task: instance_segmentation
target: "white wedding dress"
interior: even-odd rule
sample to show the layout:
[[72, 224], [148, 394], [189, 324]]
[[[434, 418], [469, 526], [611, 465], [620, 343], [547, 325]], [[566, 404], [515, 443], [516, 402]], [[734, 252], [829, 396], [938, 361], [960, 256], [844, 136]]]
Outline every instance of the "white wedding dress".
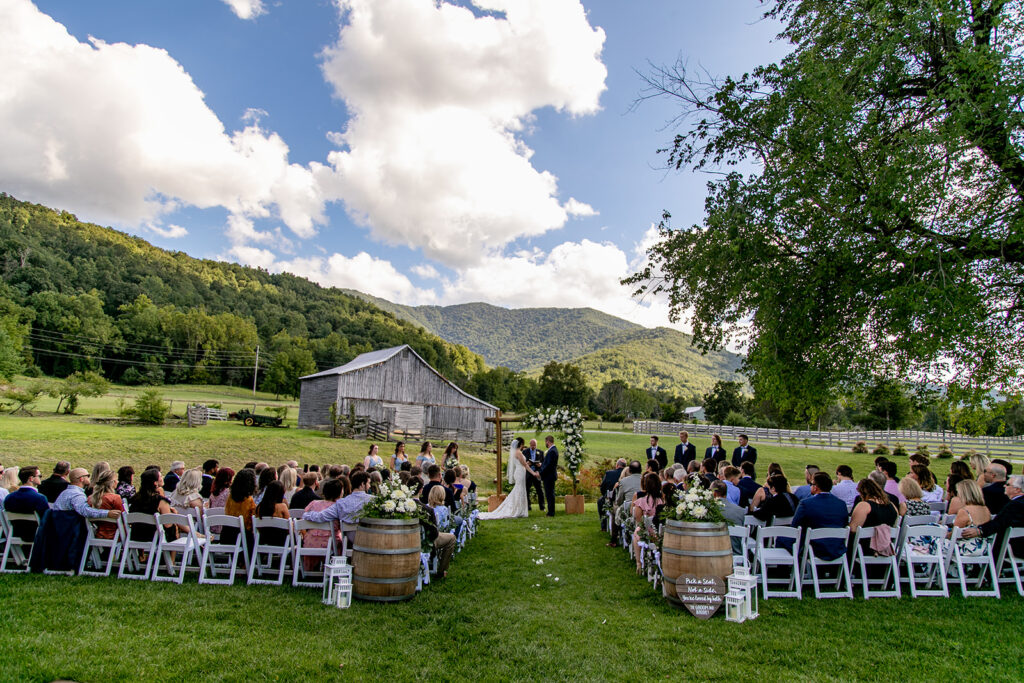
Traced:
[[526, 469], [519, 460], [520, 454], [519, 449], [513, 449], [510, 453], [507, 475], [509, 481], [513, 484], [513, 488], [501, 505], [492, 512], [486, 512], [479, 514], [479, 519], [485, 520], [528, 517], [528, 493], [526, 485]]

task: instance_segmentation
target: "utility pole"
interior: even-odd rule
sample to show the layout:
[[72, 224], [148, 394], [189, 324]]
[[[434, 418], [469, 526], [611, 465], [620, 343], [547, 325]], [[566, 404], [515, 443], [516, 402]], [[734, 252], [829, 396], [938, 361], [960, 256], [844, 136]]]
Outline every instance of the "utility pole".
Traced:
[[256, 350], [256, 358], [254, 368], [253, 391], [253, 396], [255, 401], [256, 394], [257, 378], [258, 373], [259, 351], [259, 345], [257, 345]]

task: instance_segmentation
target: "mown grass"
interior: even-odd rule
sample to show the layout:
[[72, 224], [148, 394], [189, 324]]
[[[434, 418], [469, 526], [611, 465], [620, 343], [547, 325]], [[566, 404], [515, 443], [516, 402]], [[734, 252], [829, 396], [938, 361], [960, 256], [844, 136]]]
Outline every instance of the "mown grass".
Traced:
[[1023, 601], [1015, 593], [1000, 600], [951, 598], [761, 601], [761, 618], [741, 624], [726, 623], [720, 615], [705, 623], [666, 603], [634, 570], [624, 551], [606, 548], [592, 505], [585, 516], [556, 516], [482, 523], [480, 533], [454, 561], [448, 579], [431, 584], [413, 600], [402, 604], [355, 603], [345, 612], [320, 606], [318, 590], [254, 586], [198, 586], [192, 577], [182, 586], [107, 579], [0, 575], [5, 628], [0, 629], [0, 679], [43, 682], [64, 677], [80, 681], [160, 680], [483, 680], [834, 680], [1019, 680], [1020, 644], [1024, 639]]

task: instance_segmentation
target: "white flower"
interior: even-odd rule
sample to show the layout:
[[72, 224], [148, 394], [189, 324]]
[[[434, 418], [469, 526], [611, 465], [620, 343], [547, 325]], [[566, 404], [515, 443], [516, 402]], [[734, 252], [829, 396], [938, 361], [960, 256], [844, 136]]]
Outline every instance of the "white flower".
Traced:
[[700, 518], [705, 517], [708, 511], [706, 507], [702, 505], [698, 505], [694, 507], [692, 512], [695, 517]]
[[395, 502], [391, 501], [392, 500], [388, 500], [384, 502], [383, 507], [384, 512], [390, 513], [395, 511], [396, 506]]
[[403, 492], [399, 490], [391, 491], [390, 498], [396, 500], [404, 500], [406, 496]]
[[407, 499], [404, 504], [404, 507], [407, 512], [414, 512], [417, 507], [415, 501], [411, 499]]
[[410, 490], [408, 486], [404, 485], [403, 484], [400, 488], [400, 489], [404, 494], [409, 495], [411, 491]]
[[676, 512], [679, 516], [684, 514], [686, 510], [685, 506], [681, 503], [676, 507]]

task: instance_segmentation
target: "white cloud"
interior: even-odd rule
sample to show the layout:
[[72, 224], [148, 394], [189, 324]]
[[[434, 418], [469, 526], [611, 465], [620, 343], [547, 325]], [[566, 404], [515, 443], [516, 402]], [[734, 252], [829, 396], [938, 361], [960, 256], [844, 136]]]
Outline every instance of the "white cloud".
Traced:
[[407, 276], [395, 268], [389, 261], [377, 258], [365, 252], [361, 252], [352, 258], [336, 253], [325, 259], [320, 257], [300, 258], [277, 263], [274, 269], [308, 278], [325, 286], [353, 289], [392, 301], [413, 304], [434, 303], [436, 296], [432, 290], [415, 287]]
[[579, 217], [589, 217], [598, 215], [598, 211], [588, 204], [579, 201], [574, 198], [570, 198], [563, 207], [569, 215]]
[[340, 149], [327, 155], [331, 169], [314, 169], [326, 197], [344, 199], [350, 215], [383, 241], [422, 248], [426, 256], [454, 265], [475, 263], [517, 238], [538, 235], [564, 225], [572, 209], [586, 212], [586, 205], [571, 199], [565, 207], [559, 203], [556, 177], [531, 165], [532, 152], [518, 135], [531, 123], [531, 111], [549, 106], [576, 116], [597, 112], [607, 72], [600, 60], [605, 32], [590, 27], [580, 0], [474, 0], [478, 9], [496, 13], [478, 16], [468, 8], [433, 0], [336, 0], [346, 19], [337, 43], [324, 51], [324, 75], [352, 114], [344, 133], [328, 136]]
[[203, 208], [221, 206], [236, 214], [265, 218], [275, 212], [296, 235], [310, 237], [324, 220], [321, 194], [310, 170], [288, 162], [288, 147], [278, 135], [263, 130], [254, 118], [241, 130], [230, 134], [204, 101], [204, 96], [183, 68], [163, 50], [144, 45], [110, 44], [94, 39], [84, 44], [27, 0], [7, 0], [0, 4], [0, 129], [0, 185], [14, 195], [85, 213], [92, 219], [127, 225], [158, 225], [160, 216], [185, 204]]
[[240, 19], [247, 20], [253, 19], [267, 12], [261, 0], [223, 0]]
[[188, 231], [183, 227], [175, 224], [171, 224], [166, 227], [155, 225], [148, 226], [149, 230], [162, 237], [170, 239], [182, 238], [188, 235]]
[[441, 277], [439, 272], [432, 266], [428, 264], [419, 264], [414, 266], [410, 269], [414, 274], [424, 279], [437, 280]]

